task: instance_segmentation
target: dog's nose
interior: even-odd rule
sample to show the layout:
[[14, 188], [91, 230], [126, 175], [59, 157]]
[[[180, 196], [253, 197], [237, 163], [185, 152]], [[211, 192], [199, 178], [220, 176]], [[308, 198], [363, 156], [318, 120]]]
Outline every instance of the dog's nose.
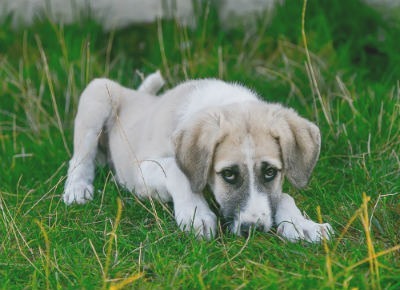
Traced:
[[263, 226], [263, 225], [256, 223], [258, 224], [245, 222], [240, 224], [240, 234], [243, 236], [247, 237], [250, 233], [253, 230], [262, 231], [264, 227]]

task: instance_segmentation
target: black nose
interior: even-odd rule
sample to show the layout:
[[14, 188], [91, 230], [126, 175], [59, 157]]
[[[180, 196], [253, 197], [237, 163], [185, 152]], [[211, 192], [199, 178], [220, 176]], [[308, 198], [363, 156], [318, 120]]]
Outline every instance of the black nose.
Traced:
[[261, 231], [263, 230], [263, 226], [260, 224], [249, 223], [245, 222], [246, 223], [241, 223], [240, 228], [240, 234], [243, 236], [247, 237], [251, 232], [251, 231], [258, 230], [256, 231]]

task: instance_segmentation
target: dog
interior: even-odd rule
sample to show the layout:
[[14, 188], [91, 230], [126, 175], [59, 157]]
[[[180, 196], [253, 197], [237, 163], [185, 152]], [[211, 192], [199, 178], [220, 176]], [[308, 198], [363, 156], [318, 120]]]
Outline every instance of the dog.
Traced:
[[184, 82], [158, 96], [157, 92], [164, 86], [164, 80], [158, 71], [146, 78], [137, 90], [128, 89], [109, 79], [96, 79], [90, 82], [81, 95], [74, 126], [74, 152], [70, 161], [63, 199], [68, 206], [73, 203], [82, 204], [93, 199], [94, 192], [93, 183], [96, 160], [103, 160], [114, 170], [118, 183], [141, 198], [156, 198], [163, 202], [173, 202], [175, 220], [181, 229], [209, 239], [216, 235], [217, 218], [205, 199], [203, 192], [208, 185], [218, 205], [222, 218], [227, 221], [229, 230], [237, 235], [246, 236], [252, 230], [268, 232], [274, 224], [277, 228], [277, 234], [292, 242], [302, 240], [317, 242], [329, 238], [333, 231], [329, 223], [319, 224], [304, 217], [292, 197], [281, 191], [285, 176], [296, 189], [306, 186], [319, 156], [321, 139], [319, 128], [311, 122], [301, 117], [293, 110], [278, 104], [262, 101], [256, 93], [244, 86], [215, 79], [192, 80]]

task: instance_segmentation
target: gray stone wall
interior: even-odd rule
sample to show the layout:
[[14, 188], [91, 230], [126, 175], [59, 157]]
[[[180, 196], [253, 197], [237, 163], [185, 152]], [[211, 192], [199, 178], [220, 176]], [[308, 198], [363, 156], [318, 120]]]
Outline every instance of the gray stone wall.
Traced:
[[[167, 18], [173, 15], [184, 24], [194, 25], [193, 21], [193, 17], [194, 10], [192, 6], [192, 0], [79, 0], [0, 0], [0, 18], [7, 15], [11, 17], [13, 26], [17, 27], [30, 25], [36, 17], [48, 17], [54, 21], [60, 23], [71, 23], [88, 14], [102, 24], [105, 29], [110, 29], [122, 27], [134, 23], [152, 22], [161, 17]], [[219, 0], [219, 15], [222, 23], [229, 24], [228, 20], [233, 16], [245, 17], [251, 13], [267, 9], [273, 9], [275, 4], [284, 0]], [[400, 0], [364, 0], [369, 3], [379, 8], [385, 7], [391, 9], [394, 7], [400, 8]]]

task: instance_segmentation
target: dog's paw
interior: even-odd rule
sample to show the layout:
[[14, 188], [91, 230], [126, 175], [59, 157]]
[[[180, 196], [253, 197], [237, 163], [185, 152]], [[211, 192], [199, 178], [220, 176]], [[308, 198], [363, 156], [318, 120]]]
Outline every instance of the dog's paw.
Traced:
[[333, 229], [330, 224], [326, 223], [322, 224], [316, 223], [310, 220], [305, 219], [299, 222], [284, 222], [280, 223], [277, 229], [278, 234], [291, 242], [296, 242], [300, 240], [305, 240], [313, 243], [322, 241], [324, 238], [328, 241], [334, 233]]
[[216, 234], [217, 223], [217, 219], [215, 215], [212, 211], [208, 209], [204, 209], [200, 210], [197, 207], [196, 210], [191, 210], [186, 208], [181, 210], [175, 211], [175, 218], [179, 226], [182, 231], [191, 232], [195, 233], [196, 236], [201, 238], [210, 239]]
[[94, 191], [93, 185], [82, 181], [80, 182], [69, 182], [67, 181], [64, 192], [63, 197], [62, 197], [64, 201], [67, 205], [73, 204], [71, 203], [83, 204], [93, 199], [93, 195]]

